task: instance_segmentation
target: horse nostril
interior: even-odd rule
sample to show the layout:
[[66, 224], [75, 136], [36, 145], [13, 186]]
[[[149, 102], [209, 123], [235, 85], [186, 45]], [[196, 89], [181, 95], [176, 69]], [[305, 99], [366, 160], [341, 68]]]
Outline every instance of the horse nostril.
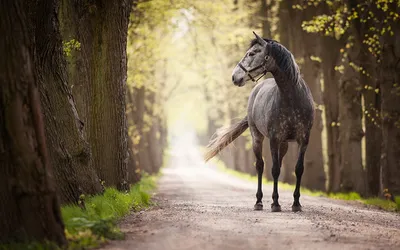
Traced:
[[233, 74], [232, 76], [232, 82], [236, 81], [235, 80], [235, 78]]

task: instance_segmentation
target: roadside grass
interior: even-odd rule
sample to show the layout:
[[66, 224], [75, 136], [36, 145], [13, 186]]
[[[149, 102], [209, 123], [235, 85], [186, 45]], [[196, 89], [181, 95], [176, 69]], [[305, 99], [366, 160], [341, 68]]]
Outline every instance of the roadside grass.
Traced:
[[[365, 204], [375, 206], [387, 211], [396, 212], [400, 212], [400, 197], [396, 197], [394, 202], [389, 200], [385, 200], [378, 198], [369, 198], [363, 199], [359, 194], [355, 192], [345, 193], [327, 193], [319, 191], [313, 191], [302, 187], [301, 190], [302, 193], [312, 196], [323, 197], [342, 200], [350, 200], [359, 201]], [[220, 160], [211, 160], [217, 169], [228, 174], [248, 181], [257, 182], [257, 177], [252, 175], [227, 168], [224, 163]], [[280, 182], [278, 187], [287, 190], [294, 190], [295, 186], [290, 184]], [[269, 181], [263, 176], [263, 184], [273, 184], [273, 182]]]
[[157, 176], [150, 176], [144, 173], [141, 180], [130, 188], [129, 192], [124, 193], [119, 191], [114, 188], [107, 188], [103, 194], [86, 198], [83, 198], [85, 205], [85, 210], [75, 205], [69, 205], [61, 207], [62, 216], [65, 226], [66, 237], [69, 243], [69, 249], [84, 249], [97, 247], [108, 239], [122, 239], [123, 235], [116, 226], [116, 222], [131, 211], [137, 211], [145, 208], [151, 205], [150, 198], [150, 191], [155, 188], [155, 184]]
[[370, 205], [376, 206], [388, 211], [396, 212], [400, 212], [400, 197], [396, 197], [395, 200], [395, 202], [389, 200], [385, 200], [377, 198], [370, 198], [363, 200], [364, 203]]

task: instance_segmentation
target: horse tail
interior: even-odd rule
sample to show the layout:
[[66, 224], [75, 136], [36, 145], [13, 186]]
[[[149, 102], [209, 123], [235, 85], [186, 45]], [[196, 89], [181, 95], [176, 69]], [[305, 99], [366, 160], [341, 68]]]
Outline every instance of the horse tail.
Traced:
[[208, 151], [205, 153], [204, 158], [206, 162], [212, 158], [216, 155], [223, 149], [232, 142], [238, 137], [249, 127], [248, 122], [247, 116], [237, 123], [232, 125], [229, 127], [222, 128], [218, 129], [216, 133], [214, 134], [209, 143], [207, 146]]

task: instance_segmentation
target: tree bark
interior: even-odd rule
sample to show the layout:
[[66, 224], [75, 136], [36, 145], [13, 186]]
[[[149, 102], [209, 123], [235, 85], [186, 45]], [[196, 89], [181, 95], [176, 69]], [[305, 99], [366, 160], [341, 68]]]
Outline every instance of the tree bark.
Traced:
[[0, 24], [0, 31], [4, 38], [0, 40], [0, 53], [3, 57], [0, 61], [0, 121], [0, 179], [0, 243], [37, 241], [41, 242], [50, 241], [54, 242], [61, 246], [66, 244], [64, 233], [64, 227], [61, 217], [54, 181], [46, 147], [42, 114], [32, 55], [33, 54], [31, 41], [28, 36], [31, 25], [25, 0], [1, 1], [0, 13], [2, 17]]
[[[100, 178], [108, 186], [115, 186], [121, 190], [127, 189], [128, 177], [127, 172], [128, 154], [125, 107], [125, 92], [127, 74], [126, 53], [128, 20], [132, 2], [127, 0], [109, 1], [104, 0], [89, 3], [73, 0], [64, 0], [63, 5], [62, 19], [65, 23], [63, 27], [64, 38], [69, 34], [80, 42], [83, 56], [70, 71], [76, 72], [74, 87], [81, 95], [77, 94], [77, 100], [78, 111], [85, 115], [84, 121], [87, 126], [87, 137], [92, 149], [93, 159], [92, 163]], [[74, 29], [68, 30], [69, 25], [74, 25]], [[74, 20], [74, 24], [68, 24], [68, 20]], [[79, 18], [69, 18], [75, 14]], [[82, 68], [80, 72], [77, 67]], [[73, 10], [68, 8], [72, 6]]]
[[339, 83], [339, 120], [340, 124], [339, 129], [339, 141], [341, 153], [340, 167], [341, 177], [341, 191], [346, 192], [356, 191], [362, 195], [365, 195], [366, 186], [365, 185], [365, 175], [362, 164], [361, 141], [364, 134], [362, 127], [361, 90], [360, 77], [359, 71], [353, 68], [349, 63], [355, 63], [355, 65], [360, 65], [360, 53], [361, 41], [358, 33], [359, 29], [357, 25], [352, 27], [354, 38], [354, 45], [349, 49], [348, 56], [346, 59], [345, 68]]
[[89, 164], [91, 159], [91, 154], [89, 145], [84, 139], [82, 133], [82, 124], [78, 116], [75, 106], [74, 100], [67, 84], [66, 64], [64, 59], [57, 15], [58, 7], [58, 1], [47, 1], [39, 0], [33, 10], [32, 17], [34, 23], [35, 49], [35, 63], [40, 91], [43, 110], [45, 117], [46, 138], [48, 143], [51, 163], [55, 168], [55, 177], [57, 181], [60, 197], [62, 203], [78, 203], [81, 194], [96, 194], [102, 192], [102, 187], [95, 171]]
[[378, 196], [380, 187], [380, 162], [382, 139], [382, 132], [380, 126], [380, 118], [379, 116], [381, 108], [381, 91], [375, 91], [380, 89], [380, 80], [377, 79], [376, 74], [376, 59], [370, 54], [364, 46], [361, 65], [369, 75], [363, 74], [359, 77], [362, 84], [364, 101], [365, 113], [364, 115], [365, 119], [365, 140], [366, 144], [365, 153], [366, 160], [365, 158], [366, 165], [365, 170], [366, 172], [367, 196]]
[[387, 35], [384, 37], [381, 64], [378, 69], [381, 82], [380, 86], [382, 93], [381, 117], [382, 121], [382, 148], [380, 165], [381, 163], [381, 182], [380, 189], [381, 193], [387, 193], [392, 195], [391, 199], [395, 196], [400, 195], [400, 111], [399, 99], [400, 93], [400, 62], [400, 26], [398, 23], [392, 26], [394, 32], [393, 36]]
[[322, 46], [321, 51], [322, 67], [324, 87], [322, 94], [323, 94], [324, 112], [326, 124], [328, 159], [328, 192], [339, 192], [341, 180], [340, 177], [340, 169], [339, 167], [341, 155], [338, 139], [339, 139], [339, 128], [338, 124], [339, 120], [339, 106], [338, 102], [339, 92], [339, 85], [340, 73], [335, 70], [335, 68], [339, 63], [340, 55], [339, 51], [343, 44], [343, 41], [330, 37], [323, 37], [321, 42]]

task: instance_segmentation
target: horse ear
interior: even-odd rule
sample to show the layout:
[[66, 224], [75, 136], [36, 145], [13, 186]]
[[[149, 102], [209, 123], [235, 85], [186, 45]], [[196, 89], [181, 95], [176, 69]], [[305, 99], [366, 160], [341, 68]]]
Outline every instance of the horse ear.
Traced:
[[257, 39], [258, 43], [259, 43], [263, 46], [267, 46], [268, 44], [264, 39], [260, 37], [253, 31], [253, 33]]

